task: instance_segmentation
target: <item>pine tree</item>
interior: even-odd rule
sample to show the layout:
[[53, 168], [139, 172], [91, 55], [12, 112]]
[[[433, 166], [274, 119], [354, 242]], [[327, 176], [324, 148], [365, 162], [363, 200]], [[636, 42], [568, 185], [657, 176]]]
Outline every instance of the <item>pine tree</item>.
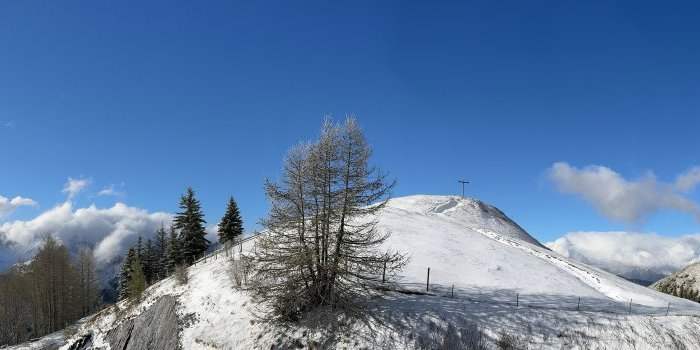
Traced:
[[194, 192], [190, 186], [181, 198], [180, 203], [180, 207], [182, 211], [177, 214], [174, 221], [176, 227], [180, 232], [180, 238], [183, 261], [190, 265], [205, 253], [209, 245], [209, 241], [205, 238], [206, 234], [204, 226], [205, 221], [199, 201], [195, 197]]
[[134, 248], [130, 248], [126, 256], [123, 261], [119, 278], [119, 300], [125, 299], [129, 297], [129, 286], [131, 279], [132, 274], [131, 269], [133, 262], [136, 258], [136, 252]]
[[160, 280], [166, 277], [167, 261], [167, 234], [165, 229], [161, 224], [161, 226], [156, 233], [155, 240], [155, 251], [157, 255], [156, 260], [154, 264], [154, 275], [156, 280]]
[[175, 267], [181, 263], [182, 259], [179, 238], [175, 229], [172, 225], [170, 231], [167, 248], [167, 254], [166, 262], [167, 260], [166, 269], [167, 269], [166, 273], [169, 275], [175, 271]]
[[223, 244], [229, 241], [234, 242], [240, 239], [243, 234], [243, 222], [241, 218], [238, 206], [233, 197], [230, 197], [226, 211], [218, 227], [219, 240], [221, 244]]

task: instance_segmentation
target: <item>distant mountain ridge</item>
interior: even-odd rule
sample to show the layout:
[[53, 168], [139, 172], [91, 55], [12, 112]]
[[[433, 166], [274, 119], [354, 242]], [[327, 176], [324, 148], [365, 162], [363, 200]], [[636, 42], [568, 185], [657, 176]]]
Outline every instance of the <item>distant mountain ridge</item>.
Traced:
[[700, 301], [700, 262], [696, 262], [654, 283], [650, 287], [656, 290], [669, 294], [696, 301]]

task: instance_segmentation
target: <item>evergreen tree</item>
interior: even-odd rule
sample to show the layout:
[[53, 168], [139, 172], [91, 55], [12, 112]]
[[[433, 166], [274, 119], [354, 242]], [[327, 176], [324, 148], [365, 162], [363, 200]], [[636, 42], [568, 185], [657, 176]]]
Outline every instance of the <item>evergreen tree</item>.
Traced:
[[134, 299], [139, 299], [146, 286], [146, 281], [143, 270], [143, 265], [141, 261], [137, 255], [132, 261], [130, 267], [131, 276], [128, 285], [128, 297]]
[[171, 226], [170, 231], [167, 248], [166, 269], [166, 273], [169, 275], [175, 271], [175, 267], [181, 263], [182, 259], [181, 254], [180, 243], [178, 235], [173, 226]]
[[136, 252], [134, 248], [130, 248], [126, 256], [123, 261], [119, 278], [119, 295], [118, 299], [121, 300], [125, 299], [129, 297], [129, 286], [131, 279], [132, 274], [131, 269], [133, 262], [136, 258]]
[[225, 214], [224, 214], [218, 227], [219, 240], [221, 244], [223, 244], [229, 241], [234, 242], [240, 239], [243, 234], [243, 222], [241, 218], [238, 206], [233, 197], [230, 197]]
[[160, 280], [166, 277], [167, 261], [167, 234], [165, 228], [161, 224], [161, 226], [156, 233], [155, 240], [155, 250], [156, 256], [154, 264], [154, 276], [156, 280]]
[[139, 236], [137, 242], [135, 250], [137, 258], [142, 261], [143, 254], [143, 247], [142, 238], [143, 237]]
[[209, 241], [205, 238], [206, 234], [204, 226], [205, 221], [199, 201], [195, 197], [194, 192], [190, 186], [181, 198], [180, 203], [181, 212], [177, 213], [174, 222], [176, 227], [180, 232], [180, 241], [181, 245], [183, 262], [190, 265], [205, 253], [209, 245]]
[[148, 239], [145, 246], [143, 255], [143, 259], [142, 263], [145, 280], [147, 285], [149, 285], [154, 282], [154, 269], [155, 253], [152, 241], [151, 239]]

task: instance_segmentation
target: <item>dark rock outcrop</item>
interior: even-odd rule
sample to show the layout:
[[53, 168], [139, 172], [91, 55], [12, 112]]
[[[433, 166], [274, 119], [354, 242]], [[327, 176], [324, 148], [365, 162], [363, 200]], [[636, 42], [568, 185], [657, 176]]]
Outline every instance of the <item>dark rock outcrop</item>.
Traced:
[[136, 317], [126, 320], [118, 326], [107, 333], [106, 338], [112, 350], [138, 350], [161, 349], [180, 349], [179, 341], [178, 322], [176, 311], [177, 302], [175, 297], [171, 296], [163, 296], [153, 305]]

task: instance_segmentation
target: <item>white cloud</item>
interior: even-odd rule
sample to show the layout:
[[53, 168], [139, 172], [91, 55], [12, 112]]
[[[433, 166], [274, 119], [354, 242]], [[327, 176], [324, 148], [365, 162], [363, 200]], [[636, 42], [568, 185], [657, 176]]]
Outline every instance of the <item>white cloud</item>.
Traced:
[[669, 209], [693, 214], [700, 221], [700, 207], [677, 189], [695, 186], [692, 175], [681, 176], [675, 185], [667, 184], [657, 181], [652, 172], [637, 180], [629, 181], [611, 169], [603, 166], [588, 166], [581, 169], [575, 168], [564, 162], [557, 162], [549, 170], [549, 176], [561, 192], [578, 195], [595, 207], [600, 213], [612, 220], [630, 223], [637, 223], [662, 209]]
[[18, 208], [22, 206], [35, 206], [38, 204], [33, 200], [28, 198], [20, 197], [22, 196], [17, 196], [11, 199], [5, 197], [0, 194], [0, 218], [1, 218], [13, 212]]
[[125, 195], [126, 194], [122, 191], [117, 190], [115, 185], [113, 184], [112, 184], [104, 188], [97, 193], [98, 196], [115, 196], [119, 197]]
[[90, 183], [90, 179], [74, 179], [69, 177], [63, 188], [62, 192], [68, 194], [68, 198], [70, 199], [74, 198], [77, 194], [86, 188]]
[[675, 182], [674, 186], [678, 191], [687, 192], [692, 191], [700, 182], [700, 165], [692, 168], [678, 176]]
[[603, 269], [626, 277], [654, 281], [699, 260], [700, 250], [700, 234], [689, 235], [678, 237], [666, 237], [655, 234], [634, 233], [626, 232], [573, 232], [545, 245], [556, 252], [565, 256]]
[[146, 237], [151, 235], [163, 224], [168, 225], [172, 219], [172, 214], [160, 212], [150, 213], [143, 209], [128, 206], [123, 203], [117, 203], [110, 208], [102, 209], [92, 206], [85, 208], [73, 208], [72, 202], [68, 201], [41, 214], [32, 220], [7, 222], [0, 225], [0, 243], [0, 247], [5, 246], [0, 253], [6, 263], [29, 258], [46, 234], [51, 234], [68, 246], [72, 248], [82, 245], [89, 245], [94, 247], [95, 256], [100, 264], [106, 263], [119, 255], [134, 242], [139, 235]]

